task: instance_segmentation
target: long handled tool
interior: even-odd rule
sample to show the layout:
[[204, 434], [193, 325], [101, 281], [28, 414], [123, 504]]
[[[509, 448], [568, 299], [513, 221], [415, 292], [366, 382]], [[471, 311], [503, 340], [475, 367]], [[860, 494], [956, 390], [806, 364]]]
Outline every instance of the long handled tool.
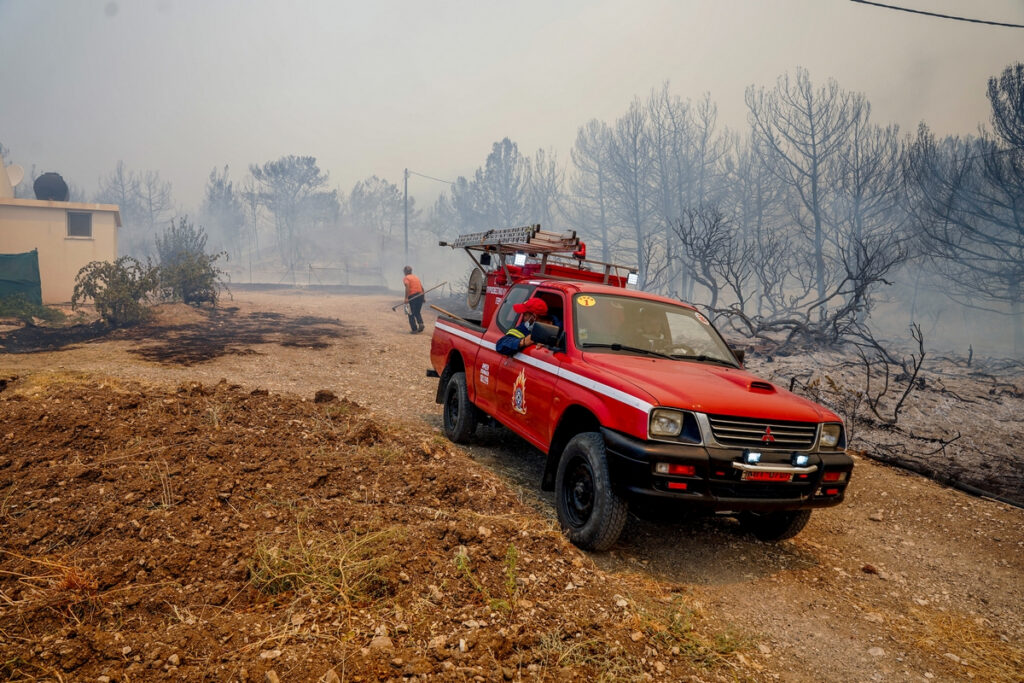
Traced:
[[[447, 281], [445, 281], [421, 293], [421, 296], [425, 296], [425, 294], [435, 290], [447, 284]], [[395, 311], [398, 307], [402, 306], [408, 302], [404, 302], [394, 305], [390, 310]]]
[[432, 304], [428, 304], [429, 308], [433, 309], [445, 315], [455, 319], [472, 325], [473, 323], [461, 317]]

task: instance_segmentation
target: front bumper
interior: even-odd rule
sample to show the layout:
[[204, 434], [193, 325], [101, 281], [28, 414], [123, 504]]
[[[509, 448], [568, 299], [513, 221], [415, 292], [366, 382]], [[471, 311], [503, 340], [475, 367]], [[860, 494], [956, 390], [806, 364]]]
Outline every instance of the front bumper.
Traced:
[[[621, 493], [632, 496], [699, 505], [711, 511], [765, 511], [802, 509], [834, 506], [843, 501], [853, 466], [853, 458], [842, 452], [807, 453], [808, 461], [805, 467], [789, 467], [791, 454], [784, 452], [765, 452], [761, 465], [753, 467], [742, 464], [743, 450], [640, 440], [602, 427], [612, 484]], [[743, 470], [774, 470], [792, 472], [792, 481], [768, 482], [743, 480]], [[664, 475], [654, 472], [657, 462], [694, 467], [693, 476]], [[844, 481], [827, 483], [823, 481], [826, 472], [845, 472]]]

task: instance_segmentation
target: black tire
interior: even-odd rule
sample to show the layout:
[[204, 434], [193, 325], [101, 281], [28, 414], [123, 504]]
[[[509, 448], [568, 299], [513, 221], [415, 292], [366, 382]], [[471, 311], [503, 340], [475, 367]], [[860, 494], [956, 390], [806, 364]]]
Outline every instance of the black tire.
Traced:
[[811, 515], [811, 510], [784, 511], [765, 513], [744, 513], [740, 518], [741, 525], [761, 541], [770, 542], [785, 540], [796, 536], [807, 524]]
[[572, 543], [583, 549], [599, 551], [607, 550], [616, 542], [626, 522], [628, 505], [612, 488], [608, 470], [605, 445], [602, 436], [596, 432], [584, 432], [573, 437], [563, 450], [558, 467], [555, 486], [557, 515], [563, 531]]
[[476, 417], [476, 407], [469, 401], [464, 372], [457, 372], [451, 375], [445, 390], [443, 404], [443, 432], [452, 441], [456, 443], [465, 443], [471, 438], [475, 431], [477, 422]]

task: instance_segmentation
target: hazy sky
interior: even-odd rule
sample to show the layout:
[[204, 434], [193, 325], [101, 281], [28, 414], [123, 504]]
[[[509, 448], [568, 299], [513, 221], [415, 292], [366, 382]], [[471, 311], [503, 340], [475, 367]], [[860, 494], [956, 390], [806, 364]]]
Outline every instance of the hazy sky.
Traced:
[[[241, 180], [248, 166], [291, 154], [314, 155], [344, 193], [357, 181], [374, 174], [400, 184], [403, 167], [445, 179], [469, 174], [483, 162], [493, 142], [508, 135], [526, 155], [541, 147], [555, 150], [564, 163], [579, 126], [594, 117], [612, 122], [632, 101], [668, 80], [673, 93], [694, 99], [709, 90], [725, 125], [745, 128], [744, 89], [750, 84], [771, 86], [782, 72], [804, 65], [817, 83], [834, 76], [842, 87], [867, 94], [875, 122], [895, 122], [910, 130], [922, 119], [940, 133], [972, 133], [987, 119], [986, 80], [1012, 62], [1024, 60], [1024, 29], [1001, 28], [907, 14], [839, 0], [567, 0], [519, 1], [363, 0], [359, 2], [282, 0], [0, 0], [0, 138], [13, 160], [41, 171], [55, 170], [90, 194], [120, 158], [133, 170], [160, 170], [185, 210], [196, 206], [211, 168], [229, 163], [233, 179]], [[892, 4], [1024, 25], [1024, 0], [887, 0]], [[429, 203], [444, 186], [413, 176], [409, 191]]]

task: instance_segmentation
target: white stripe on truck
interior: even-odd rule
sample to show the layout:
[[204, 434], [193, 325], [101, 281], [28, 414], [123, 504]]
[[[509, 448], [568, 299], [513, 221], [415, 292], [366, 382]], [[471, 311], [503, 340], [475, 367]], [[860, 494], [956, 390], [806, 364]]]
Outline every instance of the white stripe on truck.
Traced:
[[[578, 374], [542, 360], [521, 354], [517, 354], [514, 358], [519, 361], [577, 385], [600, 394], [648, 414], [654, 408], [653, 404], [626, 392]], [[491, 350], [495, 350], [496, 345], [473, 334], [437, 321], [434, 326], [449, 333]]]

